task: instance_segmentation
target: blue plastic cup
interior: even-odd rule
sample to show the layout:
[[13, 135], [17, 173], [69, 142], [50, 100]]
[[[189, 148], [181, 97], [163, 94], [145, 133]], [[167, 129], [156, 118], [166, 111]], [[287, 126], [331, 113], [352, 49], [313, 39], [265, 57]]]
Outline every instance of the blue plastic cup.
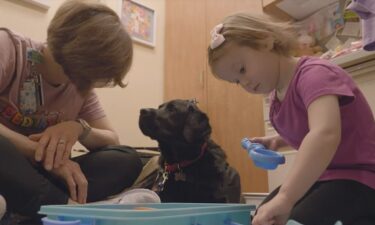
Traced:
[[48, 219], [47, 217], [43, 217], [45, 218], [42, 218], [43, 225], [80, 225], [80, 220], [68, 221], [63, 221]]
[[252, 143], [248, 138], [244, 138], [241, 142], [242, 147], [246, 150], [248, 151], [250, 157], [253, 161], [255, 165], [256, 166], [264, 169], [271, 170], [276, 169], [278, 165], [286, 163], [285, 162], [285, 157], [281, 154], [272, 150], [267, 149], [262, 145], [258, 143]]

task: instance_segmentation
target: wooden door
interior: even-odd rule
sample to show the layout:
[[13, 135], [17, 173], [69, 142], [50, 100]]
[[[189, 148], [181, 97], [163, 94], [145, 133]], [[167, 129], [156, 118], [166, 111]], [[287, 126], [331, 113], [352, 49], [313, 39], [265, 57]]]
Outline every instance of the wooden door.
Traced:
[[166, 19], [165, 48], [165, 100], [169, 100], [179, 98], [187, 99], [194, 98], [198, 100], [200, 109], [206, 111], [207, 100], [205, 90], [206, 81], [204, 81], [206, 44], [205, 35], [206, 31], [205, 20], [205, 0], [166, 0]]
[[[230, 84], [216, 79], [208, 70], [207, 83], [207, 108], [213, 130], [213, 139], [220, 144], [227, 154], [230, 164], [236, 168], [240, 173], [243, 192], [268, 192], [268, 185], [267, 172], [255, 167], [249, 158], [247, 153], [240, 147], [240, 142], [243, 137], [264, 136], [263, 106], [262, 108], [262, 96], [258, 96], [247, 93], [239, 86], [234, 84]], [[216, 25], [227, 15], [240, 11], [247, 11], [259, 14], [262, 12], [261, 0], [206, 0], [206, 19], [207, 23], [206, 40], [206, 44], [208, 47], [209, 39], [209, 30]]]

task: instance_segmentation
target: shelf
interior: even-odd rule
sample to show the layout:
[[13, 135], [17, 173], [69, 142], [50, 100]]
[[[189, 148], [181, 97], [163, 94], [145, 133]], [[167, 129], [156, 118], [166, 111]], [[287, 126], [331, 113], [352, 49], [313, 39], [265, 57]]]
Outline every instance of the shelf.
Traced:
[[268, 14], [277, 18], [284, 20], [300, 20], [305, 18], [314, 13], [320, 9], [329, 5], [335, 2], [337, 2], [340, 0], [262, 0], [263, 11]]
[[366, 51], [361, 49], [357, 51], [340, 56], [336, 58], [331, 59], [330, 61], [335, 64], [345, 69], [352, 66], [366, 62], [375, 59], [375, 51]]

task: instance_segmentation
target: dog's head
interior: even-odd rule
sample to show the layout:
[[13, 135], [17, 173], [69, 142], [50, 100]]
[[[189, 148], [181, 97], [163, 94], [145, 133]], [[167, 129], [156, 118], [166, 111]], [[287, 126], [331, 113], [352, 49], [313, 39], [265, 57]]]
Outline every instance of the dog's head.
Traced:
[[209, 138], [211, 131], [208, 118], [206, 114], [199, 110], [194, 100], [172, 100], [161, 105], [156, 109], [140, 109], [139, 127], [144, 134], [157, 141], [168, 141], [172, 140], [180, 142], [191, 143], [198, 143], [206, 141]]

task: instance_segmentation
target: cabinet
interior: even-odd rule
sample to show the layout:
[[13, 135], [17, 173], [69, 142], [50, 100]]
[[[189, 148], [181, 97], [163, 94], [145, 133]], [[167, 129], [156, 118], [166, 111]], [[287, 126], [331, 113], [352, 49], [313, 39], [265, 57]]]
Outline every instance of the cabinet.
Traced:
[[363, 62], [353, 66], [345, 68], [353, 78], [356, 83], [361, 90], [370, 106], [372, 110], [374, 116], [375, 118], [375, 52], [373, 55], [374, 59], [373, 59], [369, 61]]
[[164, 94], [165, 100], [180, 98], [185, 99], [196, 98], [202, 110], [207, 111], [207, 96], [205, 92], [206, 88], [206, 74], [207, 69], [205, 64], [206, 58], [206, 35], [207, 29], [205, 23], [205, 2], [200, 0], [166, 0], [166, 17], [165, 50], [165, 65]]
[[305, 18], [314, 13], [320, 9], [331, 4], [340, 1], [338, 0], [262, 0], [263, 9], [266, 13], [283, 20], [301, 20]]
[[217, 80], [210, 72], [207, 62], [207, 50], [210, 38], [209, 31], [227, 15], [240, 11], [250, 11], [258, 14], [262, 12], [261, 0], [250, 1], [246, 0], [166, 0], [165, 69], [165, 100], [180, 98], [196, 98], [199, 103], [199, 107], [208, 114], [213, 131], [212, 139], [220, 145], [226, 151], [229, 163], [239, 171], [241, 178], [242, 192], [268, 192], [267, 171], [256, 168], [240, 145], [242, 137], [264, 136], [263, 115], [262, 96], [251, 95], [243, 90], [238, 86]]

